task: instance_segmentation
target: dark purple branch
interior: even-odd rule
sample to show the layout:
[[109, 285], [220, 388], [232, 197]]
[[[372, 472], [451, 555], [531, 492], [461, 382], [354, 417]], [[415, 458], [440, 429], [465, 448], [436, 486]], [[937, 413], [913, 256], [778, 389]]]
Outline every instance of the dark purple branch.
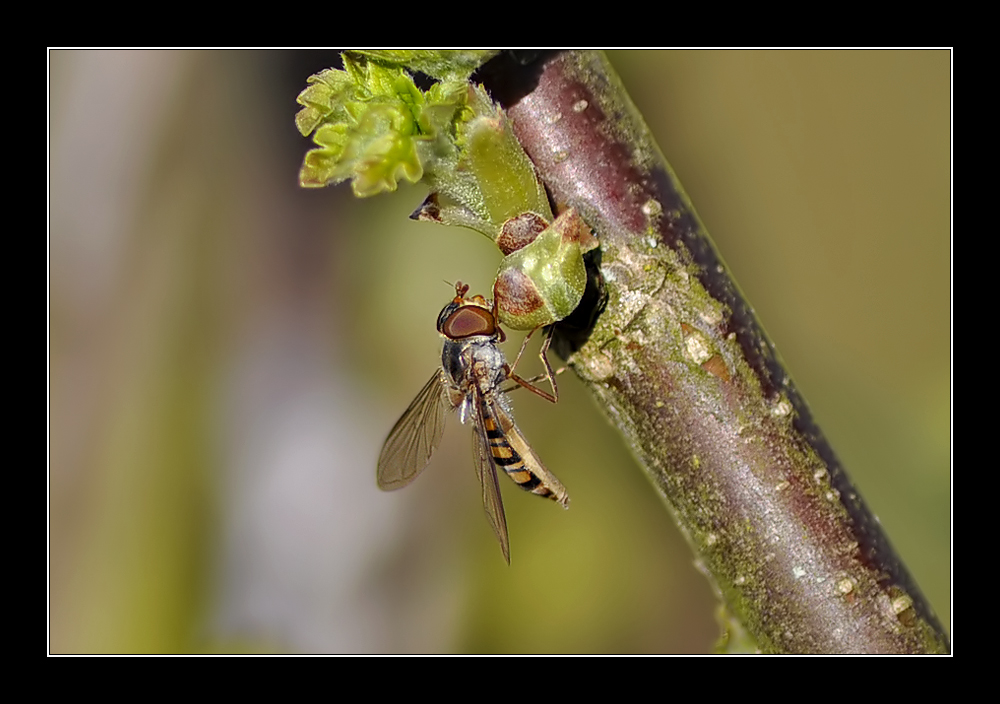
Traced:
[[653, 478], [730, 609], [766, 652], [947, 652], [948, 645], [938, 621], [840, 465], [753, 314], [725, 270], [695, 212], [606, 59], [598, 52], [561, 52], [544, 56], [526, 67], [496, 59], [483, 75], [489, 89], [507, 108], [519, 139], [533, 160], [558, 207], [575, 206], [602, 240], [600, 265], [609, 301], [588, 339], [570, 360]]

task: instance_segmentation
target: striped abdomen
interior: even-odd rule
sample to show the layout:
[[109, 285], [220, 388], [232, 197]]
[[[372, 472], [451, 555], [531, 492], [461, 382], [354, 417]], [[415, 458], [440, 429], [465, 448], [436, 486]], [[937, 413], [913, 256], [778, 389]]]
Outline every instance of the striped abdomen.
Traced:
[[565, 488], [553, 474], [546, 469], [524, 438], [508, 413], [494, 402], [482, 396], [480, 400], [483, 426], [489, 452], [496, 467], [501, 469], [521, 488], [537, 495], [551, 498], [567, 508], [569, 499]]

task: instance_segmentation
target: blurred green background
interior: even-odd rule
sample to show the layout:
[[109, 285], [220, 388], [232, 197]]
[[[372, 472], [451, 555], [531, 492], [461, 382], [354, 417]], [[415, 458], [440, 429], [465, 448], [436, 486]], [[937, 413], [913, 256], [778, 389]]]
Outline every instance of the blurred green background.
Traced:
[[[508, 569], [484, 518], [471, 458], [470, 431], [452, 418], [440, 453], [419, 480], [403, 491], [385, 495], [374, 486], [375, 461], [387, 431], [436, 367], [441, 349], [433, 323], [457, 278], [486, 294], [500, 256], [491, 243], [476, 233], [407, 220], [425, 193], [418, 187], [358, 202], [346, 186], [303, 192], [295, 181], [308, 142], [294, 130], [295, 98], [308, 75], [333, 63], [324, 52], [54, 52], [50, 53], [50, 649], [59, 652], [706, 652], [717, 636], [714, 595], [660, 500], [573, 375], [563, 375], [556, 408], [526, 393], [514, 399], [520, 427], [573, 497], [569, 512], [525, 494], [503, 479], [513, 563]], [[946, 52], [617, 52], [609, 55], [837, 452], [944, 623], [950, 628], [950, 54]]]

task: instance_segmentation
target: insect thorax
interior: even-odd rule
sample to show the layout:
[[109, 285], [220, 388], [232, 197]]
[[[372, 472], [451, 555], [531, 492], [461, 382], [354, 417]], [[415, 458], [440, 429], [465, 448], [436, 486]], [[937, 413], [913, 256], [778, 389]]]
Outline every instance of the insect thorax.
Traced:
[[496, 336], [474, 336], [460, 340], [445, 340], [442, 352], [442, 366], [446, 374], [446, 379], [451, 387], [465, 394], [472, 393], [473, 387], [478, 386], [479, 391], [484, 395], [493, 392], [507, 378], [505, 357], [497, 344]]

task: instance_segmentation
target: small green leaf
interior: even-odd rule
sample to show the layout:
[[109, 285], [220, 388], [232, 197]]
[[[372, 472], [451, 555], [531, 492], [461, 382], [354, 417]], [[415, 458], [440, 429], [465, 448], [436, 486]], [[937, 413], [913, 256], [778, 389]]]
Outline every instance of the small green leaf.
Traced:
[[384, 63], [404, 67], [412, 71], [418, 71], [436, 79], [458, 79], [464, 81], [484, 63], [498, 54], [499, 50], [356, 50], [347, 53], [361, 55]]
[[303, 109], [296, 115], [296, 125], [303, 135], [311, 134], [318, 147], [307, 153], [300, 171], [300, 184], [305, 187], [320, 187], [350, 179], [356, 196], [366, 196], [395, 190], [400, 179], [415, 182], [422, 179], [429, 164], [445, 170], [454, 167], [458, 159], [454, 136], [468, 96], [468, 85], [463, 81], [449, 80], [434, 86], [424, 95], [404, 68], [371, 60], [362, 55], [344, 54], [344, 70], [329, 69], [310, 77], [308, 86], [297, 98]]

